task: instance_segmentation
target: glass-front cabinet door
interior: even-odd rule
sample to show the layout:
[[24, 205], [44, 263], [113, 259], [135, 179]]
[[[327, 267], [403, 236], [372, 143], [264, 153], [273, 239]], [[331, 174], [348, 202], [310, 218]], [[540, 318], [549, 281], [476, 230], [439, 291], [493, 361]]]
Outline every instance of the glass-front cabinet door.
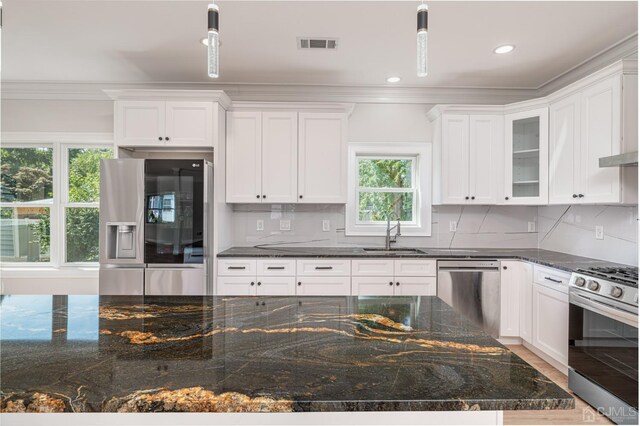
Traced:
[[505, 115], [505, 171], [504, 204], [548, 204], [548, 107]]

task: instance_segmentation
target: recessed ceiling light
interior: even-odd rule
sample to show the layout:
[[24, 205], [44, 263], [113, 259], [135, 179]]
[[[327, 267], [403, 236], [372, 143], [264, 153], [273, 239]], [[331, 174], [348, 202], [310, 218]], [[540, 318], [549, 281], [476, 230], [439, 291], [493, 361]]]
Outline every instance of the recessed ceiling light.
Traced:
[[394, 77], [389, 77], [385, 80], [389, 83], [396, 83], [400, 81], [402, 79], [399, 77], [392, 76]]
[[503, 54], [508, 53], [514, 50], [516, 46], [512, 45], [501, 45], [503, 46], [499, 46], [494, 49], [494, 53], [499, 54]]

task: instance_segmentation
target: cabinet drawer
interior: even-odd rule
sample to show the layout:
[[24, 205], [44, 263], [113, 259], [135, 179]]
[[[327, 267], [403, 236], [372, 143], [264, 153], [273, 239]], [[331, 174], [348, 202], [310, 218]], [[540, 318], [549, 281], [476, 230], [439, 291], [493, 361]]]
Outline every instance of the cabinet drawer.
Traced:
[[568, 285], [570, 278], [570, 273], [549, 268], [534, 266], [534, 282], [544, 286], [552, 288], [567, 293], [568, 291]]
[[367, 259], [365, 260], [352, 260], [352, 276], [393, 276], [394, 265], [393, 260], [385, 259]]
[[256, 276], [256, 259], [218, 259], [218, 275], [227, 276]]
[[416, 277], [421, 276], [429, 276], [436, 277], [436, 260], [410, 259], [399, 259], [394, 261], [394, 273], [395, 277], [408, 276]]
[[296, 283], [296, 295], [301, 296], [347, 296], [351, 294], [351, 277], [313, 276], [308, 276], [306, 277], [298, 277]]
[[377, 296], [393, 296], [395, 283], [392, 276], [368, 276], [364, 277], [352, 277], [352, 295]]
[[395, 292], [395, 296], [435, 296], [437, 292], [436, 281], [436, 277], [396, 277], [394, 282]]
[[273, 276], [295, 276], [295, 260], [291, 259], [270, 259], [266, 260], [262, 259], [257, 259], [257, 275], [262, 276], [268, 275]]
[[256, 282], [254, 277], [245, 277], [235, 276], [231, 277], [227, 276], [218, 276], [217, 283], [216, 295], [225, 296], [249, 296], [256, 295]]
[[311, 259], [307, 260], [297, 260], [297, 276], [351, 276], [351, 261], [338, 259], [324, 260]]

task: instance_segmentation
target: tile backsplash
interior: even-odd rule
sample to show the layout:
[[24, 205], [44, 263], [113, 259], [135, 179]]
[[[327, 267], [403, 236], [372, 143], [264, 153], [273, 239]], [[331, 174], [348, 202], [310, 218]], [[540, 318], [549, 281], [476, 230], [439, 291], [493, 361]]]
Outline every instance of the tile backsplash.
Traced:
[[[301, 246], [383, 246], [384, 236], [369, 237], [345, 235], [345, 207], [341, 205], [254, 205], [234, 205], [234, 246], [251, 246], [263, 244], [277, 244]], [[529, 222], [536, 222], [538, 209], [534, 207], [506, 206], [434, 206], [432, 217], [432, 235], [428, 237], [399, 237], [397, 246], [453, 248], [481, 247], [504, 248], [529, 248], [538, 246], [538, 233], [528, 231]], [[291, 231], [280, 231], [280, 220], [290, 220]], [[322, 230], [322, 220], [330, 220], [330, 231], [326, 232]], [[449, 221], [457, 221], [457, 232], [449, 231]], [[256, 231], [258, 219], [264, 221], [264, 231]]]
[[[547, 206], [538, 208], [539, 238], [538, 244], [539, 248], [627, 264], [638, 265], [638, 206], [607, 206], [603, 205], [585, 206], [568, 206]], [[603, 226], [603, 239], [596, 239], [596, 226]]]

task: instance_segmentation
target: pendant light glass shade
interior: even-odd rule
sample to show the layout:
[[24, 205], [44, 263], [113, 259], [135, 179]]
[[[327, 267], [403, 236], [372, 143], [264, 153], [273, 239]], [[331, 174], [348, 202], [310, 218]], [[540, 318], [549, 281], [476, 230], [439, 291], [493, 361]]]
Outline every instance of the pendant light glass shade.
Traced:
[[218, 6], [212, 3], [208, 7], [208, 74], [210, 78], [219, 78], [219, 50], [218, 15], [219, 11]]
[[428, 41], [428, 8], [426, 4], [422, 4], [418, 6], [417, 13], [417, 75], [421, 77], [427, 76], [427, 69], [428, 71], [427, 63]]

